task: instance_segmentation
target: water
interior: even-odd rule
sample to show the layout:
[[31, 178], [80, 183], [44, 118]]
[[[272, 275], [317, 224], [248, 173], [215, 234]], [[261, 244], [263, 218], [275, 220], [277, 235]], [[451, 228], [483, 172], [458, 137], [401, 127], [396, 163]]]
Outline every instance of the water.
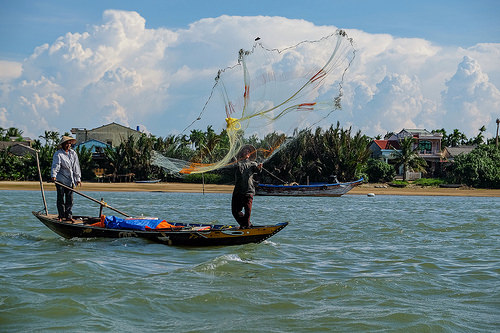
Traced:
[[[252, 221], [256, 224], [290, 221], [290, 226], [263, 243], [228, 247], [194, 248], [170, 247], [138, 239], [94, 240], [65, 240], [48, 229], [31, 215], [31, 211], [42, 209], [39, 191], [0, 191], [0, 258], [0, 332], [44, 331], [107, 332], [365, 332], [488, 332], [499, 331], [500, 325], [500, 198], [364, 196], [347, 195], [340, 198], [295, 198], [255, 197]], [[229, 194], [136, 193], [86, 193], [132, 215], [159, 216], [175, 221], [232, 223]], [[81, 197], [75, 197], [75, 214], [98, 214], [96, 204]], [[55, 192], [47, 192], [49, 211], [55, 212]]]

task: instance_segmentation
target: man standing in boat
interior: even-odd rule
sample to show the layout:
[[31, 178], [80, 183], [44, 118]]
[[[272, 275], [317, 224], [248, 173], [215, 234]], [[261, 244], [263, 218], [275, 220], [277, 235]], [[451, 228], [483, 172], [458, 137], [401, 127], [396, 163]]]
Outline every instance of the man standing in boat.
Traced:
[[253, 176], [261, 172], [262, 168], [262, 163], [258, 165], [255, 161], [256, 157], [256, 149], [250, 145], [245, 145], [240, 151], [236, 165], [235, 178], [235, 185], [232, 196], [231, 209], [232, 207], [232, 214], [240, 226], [240, 228], [248, 228], [252, 226], [250, 221], [253, 199], [255, 192], [255, 186]]
[[[71, 148], [71, 145], [76, 143], [76, 139], [69, 136], [63, 136], [60, 142], [58, 150], [54, 153], [51, 171], [51, 176], [53, 181], [57, 181], [71, 188], [72, 188], [81, 184], [81, 172], [77, 153]], [[58, 219], [72, 220], [73, 191], [57, 184], [56, 183], [57, 198]]]

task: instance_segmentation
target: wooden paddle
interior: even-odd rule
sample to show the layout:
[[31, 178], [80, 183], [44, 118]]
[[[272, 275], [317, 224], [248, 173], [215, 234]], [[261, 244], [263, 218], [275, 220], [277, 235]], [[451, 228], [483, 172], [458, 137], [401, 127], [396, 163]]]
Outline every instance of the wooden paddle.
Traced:
[[101, 201], [98, 200], [84, 194], [76, 190], [57, 181], [54, 181], [54, 183], [65, 188], [74, 192], [82, 196], [99, 204], [100, 204], [102, 208], [103, 206], [108, 208], [123, 215], [127, 217], [131, 217], [131, 216], [116, 209], [110, 206], [105, 202], [101, 200]]

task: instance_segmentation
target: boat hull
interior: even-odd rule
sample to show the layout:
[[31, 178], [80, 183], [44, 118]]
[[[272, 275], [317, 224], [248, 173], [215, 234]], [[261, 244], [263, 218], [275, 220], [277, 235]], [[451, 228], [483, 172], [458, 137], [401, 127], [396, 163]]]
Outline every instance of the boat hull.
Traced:
[[339, 197], [348, 192], [354, 187], [362, 183], [363, 179], [360, 179], [356, 181], [345, 183], [305, 185], [281, 185], [259, 184], [256, 187], [256, 195], [265, 196], [316, 196]]
[[[101, 221], [96, 217], [74, 217], [78, 223], [62, 221], [58, 221], [56, 215], [47, 215], [36, 212], [32, 214], [39, 219], [46, 226], [57, 234], [65, 238], [125, 238], [132, 237], [145, 239], [154, 242], [168, 245], [183, 246], [209, 246], [238, 245], [252, 243], [259, 243], [272, 236], [288, 225], [288, 222], [267, 226], [257, 226], [246, 229], [239, 229], [233, 226], [214, 225], [202, 224], [188, 224], [174, 223], [182, 228], [174, 229], [141, 230], [119, 229], [113, 229], [94, 226], [89, 225]], [[211, 227], [207, 230], [198, 230], [208, 226]]]

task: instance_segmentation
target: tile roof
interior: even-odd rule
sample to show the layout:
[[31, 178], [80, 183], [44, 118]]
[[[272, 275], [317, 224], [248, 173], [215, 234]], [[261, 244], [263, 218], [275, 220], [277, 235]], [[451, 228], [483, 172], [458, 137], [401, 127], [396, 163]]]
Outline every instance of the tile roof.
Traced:
[[463, 145], [465, 146], [448, 147], [444, 148], [447, 150], [450, 157], [455, 157], [462, 153], [467, 154], [471, 152], [477, 146], [467, 146]]
[[400, 149], [400, 146], [398, 142], [393, 140], [374, 140], [375, 144], [380, 147], [380, 148], [385, 150], [396, 149]]

